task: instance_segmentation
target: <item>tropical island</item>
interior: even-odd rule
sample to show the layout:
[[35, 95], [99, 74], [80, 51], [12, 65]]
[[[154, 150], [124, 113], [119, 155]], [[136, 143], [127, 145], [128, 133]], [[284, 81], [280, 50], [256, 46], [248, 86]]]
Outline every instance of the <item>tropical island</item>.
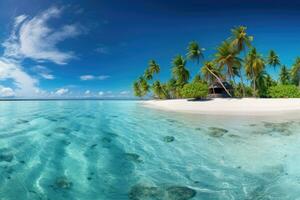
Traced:
[[[141, 98], [146, 96], [158, 100], [164, 100], [173, 99], [173, 101], [148, 101], [147, 104], [175, 110], [195, 111], [196, 106], [194, 102], [177, 99], [187, 99], [202, 100], [197, 105], [202, 105], [211, 106], [208, 100], [214, 103], [213, 106], [215, 110], [232, 111], [283, 111], [300, 110], [300, 103], [299, 99], [289, 99], [292, 98], [300, 98], [300, 57], [295, 58], [294, 64], [290, 68], [280, 61], [280, 58], [274, 50], [270, 50], [266, 57], [262, 56], [253, 44], [253, 36], [247, 35], [247, 27], [243, 26], [232, 28], [230, 37], [224, 41], [216, 48], [216, 52], [211, 60], [205, 59], [204, 53], [205, 49], [203, 48], [195, 41], [190, 42], [188, 46], [186, 55], [177, 55], [172, 61], [171, 77], [168, 81], [164, 82], [155, 79], [155, 75], [160, 72], [160, 65], [154, 60], [150, 60], [148, 66], [143, 74], [133, 84], [134, 95]], [[186, 66], [188, 61], [192, 63], [201, 70], [192, 78]], [[279, 72], [279, 77], [277, 81], [269, 74], [267, 70], [274, 70], [274, 73]], [[214, 99], [217, 97], [225, 97], [229, 99], [218, 100]], [[200, 109], [200, 111], [214, 111], [214, 109]], [[270, 98], [283, 98], [285, 99], [275, 100]], [[218, 107], [216, 102], [223, 102]], [[248, 106], [248, 109], [241, 109]], [[246, 99], [251, 97], [253, 99]]]

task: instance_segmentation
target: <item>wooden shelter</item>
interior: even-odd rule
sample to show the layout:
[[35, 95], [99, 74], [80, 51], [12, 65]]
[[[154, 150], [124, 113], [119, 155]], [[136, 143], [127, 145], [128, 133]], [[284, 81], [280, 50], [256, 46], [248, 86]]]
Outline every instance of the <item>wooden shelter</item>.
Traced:
[[[209, 87], [209, 97], [214, 98], [226, 98], [230, 97], [220, 83], [216, 81], [217, 82], [215, 82], [211, 85]], [[222, 82], [222, 83], [232, 96], [233, 96], [234, 88], [233, 89], [232, 85], [225, 81]]]

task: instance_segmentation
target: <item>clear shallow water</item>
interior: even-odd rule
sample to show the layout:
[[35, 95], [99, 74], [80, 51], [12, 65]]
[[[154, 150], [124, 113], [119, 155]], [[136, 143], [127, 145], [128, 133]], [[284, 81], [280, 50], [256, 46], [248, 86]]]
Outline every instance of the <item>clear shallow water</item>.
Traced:
[[0, 102], [0, 200], [17, 199], [27, 200], [40, 199], [45, 200], [74, 199], [151, 200], [166, 199], [175, 200], [198, 199], [300, 199], [300, 116], [262, 117], [231, 117], [188, 115], [164, 112], [142, 107], [138, 102], [130, 101], [51, 101], [35, 102]]

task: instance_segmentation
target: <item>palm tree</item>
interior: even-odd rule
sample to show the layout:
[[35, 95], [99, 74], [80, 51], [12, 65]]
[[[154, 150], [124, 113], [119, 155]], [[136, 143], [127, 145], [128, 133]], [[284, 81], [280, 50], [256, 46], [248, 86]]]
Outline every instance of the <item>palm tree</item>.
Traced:
[[190, 42], [187, 48], [187, 59], [189, 59], [197, 62], [198, 65], [200, 61], [200, 59], [204, 58], [203, 50], [205, 49], [199, 47], [201, 46], [197, 43], [198, 42], [193, 41], [191, 42]]
[[228, 41], [224, 41], [217, 49], [217, 52], [215, 56], [216, 57], [216, 61], [222, 68], [226, 66], [226, 72], [229, 78], [229, 80], [234, 80], [234, 76], [237, 75], [237, 70], [240, 69], [242, 60], [238, 57], [237, 56], [237, 52]]
[[291, 70], [291, 76], [294, 84], [298, 85], [300, 88], [300, 57], [297, 57], [295, 62]]
[[186, 61], [182, 56], [178, 55], [173, 60], [173, 65], [172, 70], [173, 78], [176, 80], [177, 86], [182, 87], [183, 87], [184, 84], [188, 83], [188, 81], [190, 77], [189, 71], [186, 68]]
[[260, 97], [267, 97], [268, 82], [269, 76], [265, 70], [262, 71], [262, 72], [258, 74], [258, 75], [255, 79], [255, 83], [258, 89], [258, 93]]
[[160, 66], [154, 61], [156, 60], [150, 60], [149, 63], [148, 67], [149, 71], [152, 75], [154, 74], [158, 74], [160, 71]]
[[263, 58], [257, 52], [255, 48], [252, 48], [248, 55], [246, 56], [245, 65], [246, 74], [248, 77], [248, 78], [252, 80], [253, 90], [253, 96], [256, 96], [256, 80], [258, 76], [262, 73], [265, 67], [265, 62]]
[[284, 85], [288, 85], [290, 82], [290, 73], [286, 66], [284, 64], [281, 68], [280, 75], [279, 74], [280, 83]]
[[170, 97], [173, 98], [180, 96], [178, 94], [176, 80], [173, 78], [172, 78], [167, 82], [166, 87], [166, 88], [168, 92]]
[[149, 67], [145, 70], [144, 75], [145, 79], [148, 80], [152, 80], [154, 75], [154, 74], [158, 74], [160, 71], [160, 67], [154, 60], [150, 60], [148, 66]]
[[205, 62], [202, 68], [201, 67], [201, 71], [205, 78], [207, 82], [213, 83], [216, 79], [217, 80], [226, 92], [230, 97], [232, 96], [228, 90], [227, 90], [222, 81], [220, 77], [222, 77], [220, 70], [220, 68], [217, 68], [214, 62]]
[[274, 69], [275, 71], [276, 67], [276, 66], [280, 65], [280, 62], [279, 57], [275, 52], [274, 50], [271, 50], [269, 53], [267, 60], [267, 64], [275, 68]]
[[145, 78], [141, 76], [139, 79], [139, 87], [141, 92], [141, 96], [145, 96], [149, 91], [150, 88]]
[[142, 93], [140, 89], [139, 82], [137, 81], [136, 80], [133, 84], [134, 95], [138, 97], [142, 97]]
[[231, 30], [232, 34], [231, 40], [232, 40], [231, 44], [234, 46], [239, 53], [242, 51], [243, 51], [247, 48], [246, 47], [250, 48], [251, 47], [251, 43], [253, 40], [253, 36], [248, 36], [246, 32], [247, 28], [248, 27], [242, 26], [238, 26]]
[[[231, 45], [235, 48], [236, 48], [238, 54], [243, 51], [244, 51], [244, 55], [246, 58], [246, 47], [250, 48], [251, 47], [251, 43], [253, 40], [253, 36], [248, 36], [246, 31], [247, 29], [247, 27], [243, 26], [238, 26], [231, 30], [232, 34], [231, 41], [232, 39]], [[239, 74], [241, 81], [243, 94], [243, 98], [245, 95], [245, 88], [244, 84], [242, 71], [241, 68], [243, 66], [240, 66], [239, 70]]]
[[144, 76], [147, 81], [148, 79], [148, 81], [153, 79], [153, 75], [150, 71], [149, 68], [147, 68], [144, 73]]
[[197, 83], [198, 82], [202, 83], [203, 81], [200, 74], [196, 74], [193, 80], [193, 83]]
[[152, 88], [153, 90], [154, 95], [158, 98], [163, 99], [167, 97], [166, 92], [164, 89], [163, 85], [159, 82], [161, 81], [155, 81], [153, 84]]
[[[202, 50], [201, 50], [199, 45], [195, 42], [191, 42], [188, 48], [188, 50], [187, 57], [192, 60], [196, 60], [197, 62], [204, 57], [203, 54]], [[222, 82], [220, 78], [218, 77], [216, 78], [221, 85], [228, 94], [230, 97], [231, 95], [225, 87]], [[217, 76], [213, 71], [208, 68], [207, 67], [206, 71], [212, 74], [212, 76], [216, 77]], [[207, 66], [205, 65], [205, 63], [202, 68]]]

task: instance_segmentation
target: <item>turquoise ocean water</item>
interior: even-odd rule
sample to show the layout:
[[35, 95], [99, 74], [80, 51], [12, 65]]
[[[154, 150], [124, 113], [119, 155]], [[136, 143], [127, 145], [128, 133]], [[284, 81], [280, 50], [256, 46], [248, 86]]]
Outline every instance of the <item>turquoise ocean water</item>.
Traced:
[[58, 200], [62, 199], [81, 200], [157, 200], [218, 199], [223, 200], [234, 199], [300, 199], [300, 117], [296, 115], [269, 117], [230, 117], [181, 114], [156, 110], [144, 107], [137, 101], [26, 101], [24, 102], [0, 102], [0, 200]]

